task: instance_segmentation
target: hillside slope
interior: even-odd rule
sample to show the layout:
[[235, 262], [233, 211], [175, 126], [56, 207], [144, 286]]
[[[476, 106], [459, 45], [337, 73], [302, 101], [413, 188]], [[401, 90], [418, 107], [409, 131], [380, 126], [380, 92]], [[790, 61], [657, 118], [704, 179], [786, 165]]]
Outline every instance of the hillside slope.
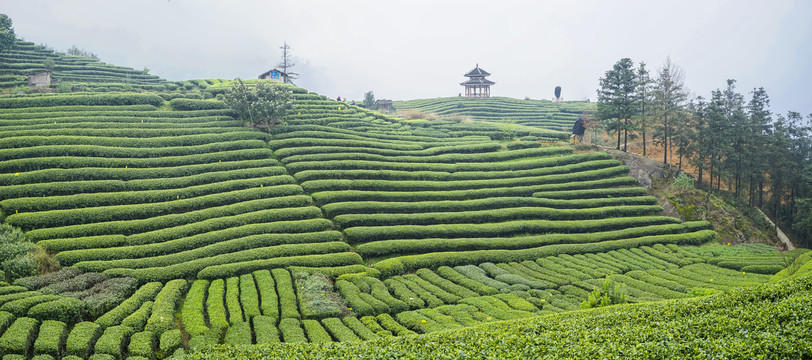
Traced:
[[[769, 247], [699, 246], [714, 238], [707, 222], [669, 218], [621, 164], [605, 153], [576, 153], [565, 144], [543, 146], [539, 141], [507, 141], [517, 135], [554, 140], [560, 133], [530, 127], [509, 135], [495, 124], [397, 119], [335, 101], [289, 86], [296, 106], [269, 135], [246, 127], [221, 101], [177, 98], [169, 101], [153, 93], [85, 93], [0, 96], [0, 207], [6, 224], [26, 230], [26, 237], [58, 258], [64, 269], [44, 276], [24, 278], [0, 289], [0, 348], [10, 354], [31, 354], [33, 344], [15, 340], [26, 337], [47, 339], [45, 320], [61, 322], [69, 341], [53, 345], [60, 354], [162, 357], [221, 343], [320, 342], [370, 340], [457, 329], [498, 321], [577, 310], [593, 291], [611, 283], [626, 292], [618, 301], [635, 303], [692, 297], [764, 283], [806, 250], [782, 254]], [[223, 92], [227, 83], [207, 87], [212, 94]]]
[[502, 97], [480, 98], [448, 97], [442, 98], [420, 99], [394, 102], [393, 106], [398, 110], [413, 110], [445, 116], [456, 115], [468, 117], [474, 120], [511, 124], [516, 124], [565, 132], [570, 134], [573, 124], [579, 115], [594, 113], [595, 109], [594, 103], [579, 101], [572, 101], [557, 103], [546, 100], [524, 100]]

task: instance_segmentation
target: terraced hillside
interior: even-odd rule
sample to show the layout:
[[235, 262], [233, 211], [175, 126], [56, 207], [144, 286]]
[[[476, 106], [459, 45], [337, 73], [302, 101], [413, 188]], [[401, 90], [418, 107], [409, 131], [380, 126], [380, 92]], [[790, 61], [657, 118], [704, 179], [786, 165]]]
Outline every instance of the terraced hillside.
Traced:
[[425, 113], [431, 113], [443, 116], [456, 115], [466, 116], [475, 120], [501, 123], [518, 124], [533, 127], [559, 131], [570, 132], [575, 120], [583, 113], [589, 114], [595, 112], [595, 104], [581, 101], [570, 101], [559, 103], [546, 100], [524, 100], [502, 97], [480, 98], [447, 97], [401, 101], [394, 101], [393, 106], [398, 110], [415, 110]]
[[[166, 99], [152, 93], [56, 94], [0, 97], [0, 206], [5, 224], [24, 229], [26, 237], [58, 259], [64, 269], [46, 275], [23, 278], [0, 288], [0, 352], [22, 358], [46, 355], [53, 357], [163, 358], [217, 344], [355, 342], [421, 334], [575, 310], [608, 284], [625, 289], [625, 300], [633, 303], [692, 297], [768, 282], [773, 274], [789, 266], [805, 249], [783, 254], [765, 246], [736, 247], [700, 246], [714, 239], [707, 222], [685, 222], [661, 215], [662, 207], [629, 177], [627, 168], [603, 153], [575, 153], [565, 145], [542, 146], [538, 141], [506, 141], [510, 135], [556, 140], [562, 133], [523, 127], [524, 134], [507, 134], [495, 124], [396, 119], [334, 101], [294, 87], [295, 107], [270, 134], [250, 130], [217, 100]], [[217, 94], [226, 84], [208, 86]]]
[[[0, 89], [27, 85], [27, 75], [51, 69], [53, 81], [77, 85], [90, 90], [120, 90], [126, 87], [149, 90], [167, 90], [167, 82], [157, 76], [146, 74], [141, 70], [107, 64], [89, 58], [67, 55], [30, 42], [18, 40], [14, 48], [0, 53]], [[178, 86], [173, 84], [174, 89]], [[48, 62], [52, 63], [49, 67]]]

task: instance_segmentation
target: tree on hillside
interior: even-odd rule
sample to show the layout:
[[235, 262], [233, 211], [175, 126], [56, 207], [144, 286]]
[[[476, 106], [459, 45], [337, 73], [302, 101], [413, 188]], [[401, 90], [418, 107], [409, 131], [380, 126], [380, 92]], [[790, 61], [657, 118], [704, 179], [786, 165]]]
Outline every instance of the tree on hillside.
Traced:
[[637, 102], [637, 108], [638, 110], [636, 127], [641, 131], [643, 150], [643, 156], [647, 156], [647, 131], [650, 126], [649, 118], [651, 110], [652, 97], [651, 90], [653, 82], [647, 69], [645, 62], [640, 62], [637, 71], [637, 85], [635, 91], [635, 99]]
[[655, 141], [663, 145], [664, 155], [664, 164], [670, 164], [672, 134], [679, 120], [684, 120], [684, 106], [687, 99], [687, 92], [684, 86], [684, 74], [681, 68], [672, 62], [668, 57], [665, 63], [659, 71], [658, 76], [654, 83], [654, 87], [652, 93], [654, 100], [654, 112], [657, 119], [654, 137]]
[[253, 126], [258, 128], [269, 133], [276, 124], [281, 124], [281, 118], [287, 110], [292, 109], [293, 103], [292, 92], [279, 85], [274, 85], [266, 81], [261, 81], [257, 82], [255, 87], [249, 87], [238, 77], [224, 96], [224, 102], [230, 107], [237, 112], [242, 120], [247, 121]]
[[12, 20], [5, 14], [0, 14], [0, 52], [8, 50], [13, 49], [16, 41], [16, 36], [13, 29], [12, 24]]
[[[767, 180], [764, 176], [767, 170], [766, 161], [766, 150], [768, 147], [767, 137], [771, 129], [771, 114], [769, 110], [769, 99], [764, 88], [753, 89], [751, 100], [747, 105], [749, 147], [746, 148], [746, 153], [744, 157], [745, 163], [745, 174], [748, 178], [749, 187], [748, 194], [748, 199], [749, 205], [754, 206], [755, 204], [754, 198], [755, 184], [759, 184], [759, 198], [760, 200], [763, 192], [763, 183]], [[759, 206], [763, 206], [760, 202]]]
[[66, 51], [68, 55], [84, 57], [92, 59], [97, 61], [101, 61], [100, 60], [99, 56], [91, 52], [84, 49], [79, 48], [75, 45], [74, 45]]
[[636, 75], [633, 68], [633, 63], [631, 59], [627, 58], [623, 58], [614, 64], [613, 68], [607, 71], [604, 77], [599, 79], [600, 87], [598, 90], [597, 117], [601, 120], [607, 123], [606, 128], [610, 133], [617, 132], [617, 144], [616, 149], [621, 151], [621, 133], [623, 134], [624, 140], [623, 151], [626, 151], [626, 139], [628, 135], [628, 131], [630, 127], [629, 120], [634, 112], [635, 102], [634, 94], [636, 85]]
[[373, 91], [369, 91], [364, 94], [363, 106], [368, 109], [372, 109], [374, 107], [375, 103], [375, 97]]
[[287, 75], [284, 79], [285, 83], [294, 84], [292, 80], [298, 79], [299, 74], [288, 70], [296, 65], [292, 60], [292, 56], [290, 53], [291, 48], [285, 41], [283, 46], [279, 48], [283, 50], [281, 61], [277, 64], [277, 68], [279, 68]]

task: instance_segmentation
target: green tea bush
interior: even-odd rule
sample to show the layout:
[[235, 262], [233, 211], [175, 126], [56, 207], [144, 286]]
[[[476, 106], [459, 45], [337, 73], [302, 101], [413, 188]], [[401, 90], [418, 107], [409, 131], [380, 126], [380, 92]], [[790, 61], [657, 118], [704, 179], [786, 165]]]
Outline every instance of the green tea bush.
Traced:
[[45, 294], [59, 294], [67, 292], [75, 292], [85, 290], [90, 288], [97, 284], [109, 279], [107, 275], [99, 273], [88, 272], [78, 275], [74, 277], [42, 288], [38, 290]]
[[31, 318], [21, 317], [16, 319], [0, 337], [0, 353], [5, 354], [15, 354], [27, 356], [35, 340], [39, 324], [38, 320]]
[[276, 318], [272, 318], [267, 316], [261, 315], [253, 318], [253, 327], [256, 338], [256, 344], [276, 343], [280, 342], [280, 335], [276, 325]]
[[[443, 305], [445, 303], [440, 298], [431, 292], [421, 286], [420, 284], [413, 281], [413, 278], [408, 278], [400, 276], [396, 276], [389, 279], [387, 281], [391, 280], [396, 283], [401, 283], [425, 302], [426, 307], [435, 307]], [[393, 288], [392, 283], [388, 287]]]
[[240, 296], [239, 277], [230, 277], [226, 279], [225, 305], [229, 315], [229, 322], [231, 326], [233, 326], [245, 320], [240, 302]]
[[279, 297], [280, 309], [281, 309], [280, 316], [282, 319], [286, 319], [290, 318], [295, 319], [299, 319], [300, 317], [297, 304], [297, 299], [295, 293], [293, 282], [290, 272], [284, 269], [272, 269], [273, 278], [276, 284], [276, 291]]
[[383, 282], [391, 292], [407, 305], [409, 309], [416, 309], [425, 307], [426, 303], [416, 293], [411, 290], [402, 282], [391, 279], [388, 279]]
[[279, 318], [279, 299], [276, 292], [274, 280], [269, 270], [258, 270], [253, 273], [258, 290], [260, 301], [261, 301], [260, 306], [262, 314], [266, 319], [262, 321], [273, 323], [274, 327]]
[[353, 316], [346, 316], [341, 319], [342, 322], [357, 335], [360, 339], [365, 340], [374, 340], [380, 338], [377, 334], [363, 324], [357, 317]]
[[227, 329], [225, 337], [224, 344], [231, 345], [252, 345], [252, 337], [251, 326], [249, 322], [238, 322]]
[[61, 350], [65, 342], [67, 334], [67, 325], [61, 321], [45, 320], [40, 326], [36, 340], [33, 345], [33, 353], [36, 355], [49, 355], [57, 359], [61, 354]]
[[208, 289], [208, 295], [206, 299], [206, 312], [208, 315], [210, 325], [212, 329], [226, 329], [229, 325], [224, 301], [225, 293], [225, 279], [216, 279], [211, 281], [211, 284]]
[[95, 322], [104, 328], [120, 324], [126, 317], [135, 312], [140, 308], [144, 302], [154, 299], [164, 285], [158, 282], [152, 282], [143, 285], [131, 296], [113, 309], [96, 319]]
[[227, 106], [222, 101], [208, 100], [199, 100], [179, 98], [176, 98], [169, 101], [170, 105], [174, 111], [193, 111], [200, 110], [221, 109], [225, 109]]
[[145, 327], [148, 320], [151, 315], [154, 302], [152, 301], [145, 301], [139, 308], [121, 321], [121, 325], [129, 327], [136, 331], [142, 331]]
[[428, 269], [417, 269], [416, 274], [422, 279], [442, 289], [451, 294], [455, 295], [460, 298], [479, 296], [478, 294], [463, 286], [454, 283], [438, 275], [434, 272]]
[[204, 309], [205, 304], [206, 292], [209, 286], [209, 280], [195, 280], [192, 285], [184, 300], [181, 311], [181, 317], [184, 329], [192, 337], [202, 335], [210, 329], [206, 326], [205, 312]]
[[130, 341], [128, 347], [129, 359], [136, 356], [143, 357], [147, 359], [152, 359], [154, 356], [156, 341], [155, 336], [152, 332], [146, 331], [134, 333], [130, 338]]
[[[211, 265], [202, 270], [198, 273], [198, 277], [210, 279], [221, 277], [228, 274], [243, 273], [249, 273], [264, 268], [273, 268], [295, 266], [304, 266], [308, 267], [319, 266], [342, 266], [362, 263], [362, 258], [358, 254], [346, 251], [345, 244], [331, 248], [321, 244], [319, 248], [311, 249], [317, 251], [336, 251], [331, 253], [314, 255], [291, 256], [260, 260], [255, 260], [219, 265]], [[236, 253], [235, 257], [244, 255]]]
[[457, 271], [447, 266], [441, 266], [436, 270], [438, 275], [450, 281], [451, 283], [463, 286], [480, 295], [491, 295], [499, 293], [498, 289], [487, 285], [469, 278]]
[[279, 326], [279, 330], [282, 336], [283, 341], [287, 343], [304, 343], [308, 341], [305, 335], [304, 331], [300, 325], [299, 320], [294, 318], [281, 318]]
[[348, 327], [338, 318], [326, 318], [321, 321], [321, 323], [324, 327], [336, 340], [340, 342], [344, 342], [361, 341], [361, 339]]
[[35, 295], [7, 302], [0, 306], [0, 311], [7, 311], [17, 316], [25, 316], [31, 308], [38, 304], [50, 302], [60, 299], [62, 297], [55, 295]]
[[252, 274], [245, 274], [240, 276], [239, 287], [240, 285], [240, 302], [246, 319], [250, 319], [255, 316], [262, 315], [259, 302], [259, 296], [254, 278]]
[[101, 335], [103, 330], [98, 324], [91, 322], [81, 322], [76, 324], [70, 332], [66, 341], [65, 354], [79, 357], [84, 359], [89, 356], [97, 340]]
[[361, 297], [362, 292], [356, 285], [349, 281], [345, 280], [337, 280], [335, 283], [336, 288], [347, 303], [348, 307], [352, 309], [352, 312], [361, 316], [372, 315], [376, 314], [376, 309], [370, 304], [366, 302], [364, 298]]
[[174, 316], [175, 309], [187, 285], [187, 281], [183, 279], [176, 279], [168, 282], [158, 294], [155, 298], [151, 315], [144, 330], [151, 331], [157, 335], [174, 328], [175, 325]]
[[129, 337], [136, 331], [128, 327], [124, 326], [113, 326], [107, 328], [99, 338], [95, 345], [94, 350], [95, 354], [105, 354], [112, 355], [115, 359], [120, 360], [122, 359], [125, 352], [127, 342], [129, 341]]
[[14, 281], [14, 285], [20, 285], [32, 290], [36, 290], [52, 284], [59, 283], [75, 277], [81, 273], [81, 270], [70, 267], [66, 267], [54, 272], [51, 272], [46, 274], [20, 278]]
[[311, 320], [307, 319], [302, 321], [302, 325], [308, 338], [310, 342], [315, 343], [326, 343], [334, 341], [330, 335], [322, 326], [317, 320]]
[[182, 334], [180, 329], [174, 329], [163, 332], [160, 336], [159, 345], [159, 353], [161, 357], [167, 358], [183, 347], [183, 341]]
[[70, 95], [66, 95], [62, 94], [58, 95], [29, 97], [9, 98], [0, 98], [0, 108], [14, 108], [37, 107], [61, 106], [72, 105], [134, 105], [150, 105], [158, 107], [163, 104], [164, 101], [159, 95], [151, 94], [121, 93], [123, 94], [98, 94], [88, 95], [84, 94]]
[[68, 323], [73, 323], [80, 319], [85, 313], [87, 308], [85, 302], [79, 299], [66, 297], [47, 302], [43, 302], [33, 306], [27, 311], [27, 316], [40, 320], [56, 320]]

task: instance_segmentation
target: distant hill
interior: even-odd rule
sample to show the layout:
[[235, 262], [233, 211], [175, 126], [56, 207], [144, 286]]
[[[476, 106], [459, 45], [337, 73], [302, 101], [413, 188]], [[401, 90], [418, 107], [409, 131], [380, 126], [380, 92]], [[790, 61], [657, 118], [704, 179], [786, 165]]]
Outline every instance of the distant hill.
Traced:
[[431, 113], [443, 116], [456, 115], [467, 116], [474, 120], [494, 122], [514, 122], [521, 125], [560, 131], [569, 132], [573, 124], [581, 113], [595, 113], [595, 104], [583, 101], [570, 101], [559, 103], [546, 100], [525, 100], [503, 97], [479, 98], [449, 97], [402, 101], [394, 101], [393, 106], [398, 110], [415, 110], [425, 113]]

